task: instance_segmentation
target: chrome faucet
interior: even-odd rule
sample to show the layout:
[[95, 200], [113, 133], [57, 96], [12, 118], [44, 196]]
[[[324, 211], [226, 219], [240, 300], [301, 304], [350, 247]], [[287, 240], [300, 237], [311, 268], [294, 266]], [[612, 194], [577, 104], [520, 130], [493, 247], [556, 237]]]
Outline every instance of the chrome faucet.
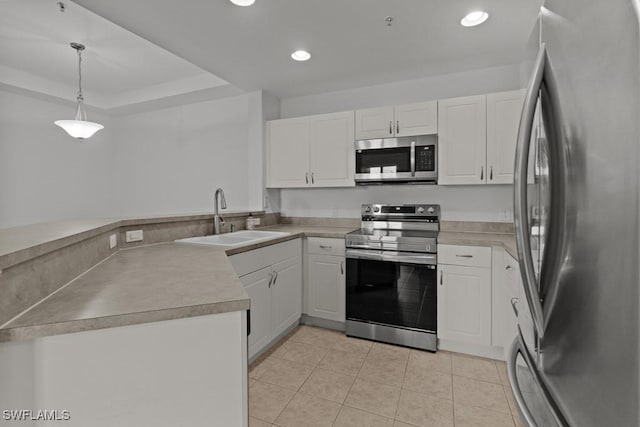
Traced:
[[224, 192], [220, 187], [215, 191], [214, 198], [214, 221], [213, 234], [221, 234], [221, 224], [224, 220], [222, 218], [219, 214], [219, 206], [218, 199], [220, 195], [220, 209], [226, 209], [227, 207]]

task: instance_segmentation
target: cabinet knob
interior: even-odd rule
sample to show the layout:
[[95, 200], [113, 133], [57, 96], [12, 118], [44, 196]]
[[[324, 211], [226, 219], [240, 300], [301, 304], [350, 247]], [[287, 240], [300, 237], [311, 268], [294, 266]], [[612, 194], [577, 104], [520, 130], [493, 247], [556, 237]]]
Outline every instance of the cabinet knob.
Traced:
[[513, 270], [513, 267], [511, 265], [507, 265], [505, 268], [505, 270], [509, 271]]

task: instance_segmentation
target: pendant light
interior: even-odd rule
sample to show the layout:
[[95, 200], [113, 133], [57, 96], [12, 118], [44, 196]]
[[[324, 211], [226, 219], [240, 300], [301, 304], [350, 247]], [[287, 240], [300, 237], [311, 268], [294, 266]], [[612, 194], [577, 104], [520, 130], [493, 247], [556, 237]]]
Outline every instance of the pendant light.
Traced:
[[83, 102], [81, 66], [82, 58], [81, 54], [85, 47], [83, 44], [73, 42], [69, 45], [78, 52], [78, 64], [79, 86], [75, 119], [73, 120], [58, 120], [53, 123], [62, 128], [71, 136], [80, 140], [84, 140], [89, 138], [98, 131], [104, 128], [103, 125], [96, 123], [87, 121], [87, 116], [83, 106]]

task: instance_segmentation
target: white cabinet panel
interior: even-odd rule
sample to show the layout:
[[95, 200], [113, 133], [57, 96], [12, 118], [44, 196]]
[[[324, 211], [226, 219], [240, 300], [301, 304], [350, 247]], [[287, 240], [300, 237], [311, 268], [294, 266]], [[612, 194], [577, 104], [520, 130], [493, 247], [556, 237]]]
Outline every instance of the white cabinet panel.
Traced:
[[234, 255], [229, 258], [239, 276], [245, 290], [251, 299], [251, 332], [248, 338], [248, 357], [252, 358], [267, 346], [282, 333], [297, 322], [301, 316], [302, 292], [302, 285], [301, 238]]
[[440, 100], [438, 104], [438, 130], [439, 134], [438, 149], [438, 162], [439, 169], [438, 184], [484, 184], [487, 178], [486, 169], [486, 96], [477, 96]]
[[310, 177], [311, 185], [319, 187], [355, 186], [354, 176], [355, 170], [354, 131], [354, 111], [310, 117]]
[[302, 289], [302, 280], [301, 257], [298, 256], [273, 265], [274, 279], [272, 285], [272, 312], [273, 336], [276, 337], [287, 329], [291, 324], [295, 322], [301, 317]]
[[518, 131], [524, 96], [524, 91], [515, 91], [487, 94], [487, 183], [502, 184], [509, 184], [513, 183], [514, 162]]
[[357, 140], [393, 137], [395, 133], [394, 118], [394, 109], [392, 105], [387, 107], [373, 108], [356, 110], [355, 115], [356, 122], [355, 127], [355, 139]]
[[265, 268], [239, 278], [243, 284], [245, 289], [251, 300], [250, 319], [251, 325], [251, 330], [248, 339], [248, 353], [250, 358], [266, 345], [267, 345], [271, 338], [271, 292], [269, 285], [271, 270], [270, 268]]
[[395, 106], [395, 135], [398, 137], [431, 134], [437, 133], [437, 101], [424, 102]]
[[438, 304], [438, 338], [470, 344], [491, 346], [491, 270], [484, 268], [447, 265], [440, 265], [439, 269]]
[[309, 182], [309, 148], [310, 140], [309, 123], [307, 118], [290, 119], [271, 121], [267, 123], [267, 187], [306, 187]]
[[308, 278], [307, 284], [308, 296], [307, 300], [308, 314], [315, 317], [341, 322], [345, 322], [345, 257], [310, 254], [308, 258], [307, 270]]

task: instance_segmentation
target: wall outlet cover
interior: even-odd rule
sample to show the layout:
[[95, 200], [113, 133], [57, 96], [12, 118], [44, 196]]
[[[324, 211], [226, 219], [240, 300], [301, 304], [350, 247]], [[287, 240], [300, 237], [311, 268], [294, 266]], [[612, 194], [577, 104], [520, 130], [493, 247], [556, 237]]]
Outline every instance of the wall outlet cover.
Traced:
[[126, 232], [125, 237], [127, 243], [141, 241], [143, 240], [143, 230], [132, 230]]
[[115, 234], [111, 234], [109, 237], [109, 248], [112, 249], [116, 247], [117, 245], [117, 235]]

